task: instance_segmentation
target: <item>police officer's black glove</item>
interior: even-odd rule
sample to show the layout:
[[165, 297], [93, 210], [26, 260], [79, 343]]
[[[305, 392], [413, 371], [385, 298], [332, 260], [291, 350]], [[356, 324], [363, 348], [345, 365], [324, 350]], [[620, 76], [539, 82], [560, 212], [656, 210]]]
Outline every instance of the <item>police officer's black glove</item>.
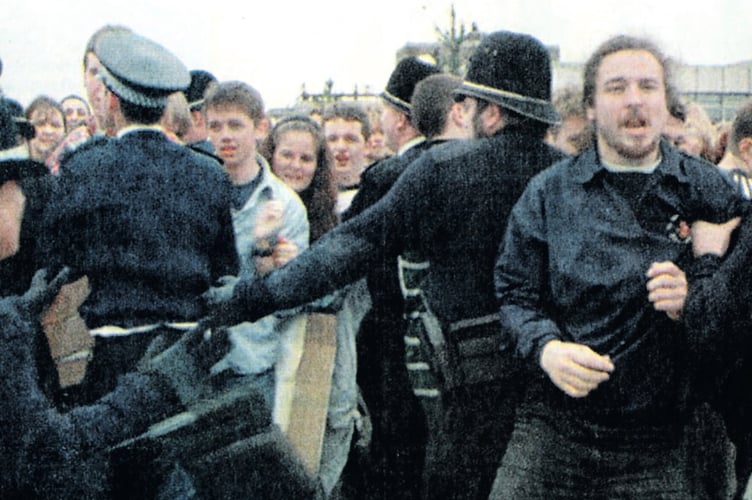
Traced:
[[234, 291], [235, 286], [239, 279], [238, 277], [229, 275], [219, 278], [217, 286], [211, 287], [205, 292], [201, 296], [207, 308], [212, 308], [231, 299]]
[[206, 328], [215, 328], [221, 326], [232, 326], [244, 322], [253, 322], [269, 314], [275, 310], [271, 302], [272, 296], [268, 289], [265, 281], [260, 279], [253, 280], [241, 280], [231, 284], [232, 290], [231, 295], [225, 288], [221, 292], [216, 290], [208, 292], [203, 296], [208, 313], [201, 323]]
[[212, 391], [210, 368], [226, 355], [231, 346], [226, 329], [222, 328], [207, 329], [204, 324], [200, 323], [197, 327], [187, 332], [175, 343], [155, 356], [144, 360], [140, 364], [140, 371], [158, 374], [172, 386], [183, 405], [187, 407], [202, 397], [210, 396]]
[[16, 308], [20, 317], [29, 322], [36, 322], [46, 307], [51, 304], [59, 292], [62, 286], [68, 282], [70, 272], [70, 268], [64, 267], [50, 281], [48, 278], [49, 271], [45, 269], [38, 270], [33, 277], [29, 289], [21, 296], [16, 299]]

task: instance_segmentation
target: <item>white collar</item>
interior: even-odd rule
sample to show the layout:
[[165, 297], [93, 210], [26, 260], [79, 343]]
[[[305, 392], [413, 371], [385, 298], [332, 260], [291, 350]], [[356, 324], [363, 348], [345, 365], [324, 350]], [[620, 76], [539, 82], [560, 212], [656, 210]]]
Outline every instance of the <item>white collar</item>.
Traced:
[[164, 134], [164, 129], [159, 125], [150, 125], [135, 124], [124, 127], [117, 132], [116, 137], [120, 138], [129, 133], [139, 131], [146, 130], [157, 131]]
[[620, 165], [611, 163], [601, 160], [603, 165], [607, 171], [615, 173], [640, 173], [649, 174], [653, 173], [661, 162], [663, 157], [659, 157], [653, 164], [642, 166], [636, 166]]

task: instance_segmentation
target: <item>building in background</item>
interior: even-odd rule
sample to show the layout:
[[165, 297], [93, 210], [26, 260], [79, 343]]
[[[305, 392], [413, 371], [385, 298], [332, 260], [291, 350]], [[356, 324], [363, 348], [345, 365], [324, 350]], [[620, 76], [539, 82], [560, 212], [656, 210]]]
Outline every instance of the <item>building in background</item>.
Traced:
[[[730, 121], [735, 117], [736, 110], [744, 101], [752, 96], [752, 60], [722, 65], [690, 65], [675, 61], [674, 78], [679, 94], [684, 100], [697, 102], [705, 109], [713, 122]], [[436, 29], [438, 42], [408, 42], [396, 52], [395, 61], [410, 56], [431, 56], [443, 71], [459, 75], [464, 75], [470, 55], [484, 37], [475, 24], [466, 32], [463, 25], [457, 27], [454, 19], [447, 30]], [[367, 86], [361, 92], [357, 87], [350, 93], [333, 91], [333, 83], [330, 79], [324, 85], [321, 93], [310, 93], [303, 87], [295, 107], [322, 108], [329, 103], [339, 100], [360, 100], [369, 101], [378, 100], [378, 93], [372, 93]], [[569, 62], [561, 60], [559, 46], [549, 46], [553, 69], [553, 90], [564, 87], [582, 85], [582, 74], [584, 62]], [[269, 114], [273, 117], [286, 115], [286, 110], [271, 110]]]

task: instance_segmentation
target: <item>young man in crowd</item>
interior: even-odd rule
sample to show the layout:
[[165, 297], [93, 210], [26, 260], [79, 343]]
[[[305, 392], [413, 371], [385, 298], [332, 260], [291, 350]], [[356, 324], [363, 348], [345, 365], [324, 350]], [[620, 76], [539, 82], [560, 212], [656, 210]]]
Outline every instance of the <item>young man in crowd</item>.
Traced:
[[68, 95], [62, 99], [60, 103], [64, 113], [66, 131], [70, 131], [81, 125], [89, 125], [90, 121], [93, 119], [90, 108], [85, 99], [77, 95]]
[[561, 118], [561, 123], [553, 126], [549, 129], [546, 140], [553, 146], [558, 148], [570, 155], [579, 154], [589, 146], [592, 139], [592, 131], [582, 99], [582, 91], [573, 87], [566, 87], [554, 92], [553, 103]]
[[[615, 498], [705, 498], [693, 485], [684, 438], [691, 433], [691, 366], [687, 360], [687, 335], [674, 308], [677, 299], [687, 292], [685, 275], [664, 272], [662, 261], [684, 262], [691, 257], [687, 225], [699, 219], [722, 222], [740, 213], [740, 201], [731, 185], [705, 163], [681, 153], [662, 140], [672, 90], [665, 56], [649, 41], [620, 35], [603, 43], [588, 60], [584, 72], [584, 102], [596, 133], [596, 144], [583, 154], [549, 168], [532, 180], [511, 213], [494, 277], [500, 306], [503, 349], [516, 355], [535, 375], [530, 379], [525, 400], [518, 410], [514, 431], [494, 486], [493, 498]], [[660, 283], [661, 295], [648, 297], [647, 289]]]
[[[257, 151], [258, 136], [265, 135], [268, 125], [261, 96], [254, 88], [243, 82], [231, 81], [220, 83], [210, 89], [205, 98], [204, 104], [210, 140], [231, 182], [232, 227], [235, 233], [236, 246], [226, 248], [227, 252], [234, 253], [235, 247], [241, 261], [240, 277], [248, 279], [263, 276], [273, 269], [283, 265], [308, 246], [309, 226], [305, 208], [296, 193], [273, 174], [266, 160]], [[270, 409], [277, 411], [275, 368], [281, 337], [303, 328], [303, 324], [293, 318], [281, 318], [271, 315], [252, 322], [243, 322], [232, 327], [229, 335], [234, 348], [212, 370], [216, 372], [224, 372], [228, 385], [253, 384], [263, 389]]]
[[366, 145], [370, 132], [370, 124], [367, 114], [359, 103], [343, 102], [337, 102], [327, 107], [322, 118], [325, 140], [333, 161], [333, 170], [338, 192], [337, 211], [340, 215], [348, 209], [360, 185], [361, 176], [366, 166]]

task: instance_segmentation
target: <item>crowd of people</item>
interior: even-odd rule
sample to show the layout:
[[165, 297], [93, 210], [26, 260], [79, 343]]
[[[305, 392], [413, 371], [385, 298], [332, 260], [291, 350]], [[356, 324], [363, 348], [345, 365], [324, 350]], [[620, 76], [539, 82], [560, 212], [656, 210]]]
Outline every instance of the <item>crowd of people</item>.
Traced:
[[[500, 30], [483, 36], [462, 77], [443, 73], [429, 58], [409, 56], [396, 63], [378, 102], [336, 101], [315, 112], [302, 107], [273, 122], [252, 82], [219, 80], [207, 69], [188, 70], [168, 49], [126, 27], [107, 25], [93, 34], [82, 55], [85, 96], [37, 97], [25, 109], [10, 96], [0, 96], [0, 344], [0, 421], [3, 425], [0, 498], [603, 499], [607, 498], [742, 499], [752, 472], [752, 398], [746, 389], [752, 373], [750, 359], [752, 226], [752, 100], [741, 107], [732, 123], [713, 123], [699, 104], [682, 100], [673, 85], [667, 56], [648, 39], [619, 35], [602, 42], [585, 64], [582, 88], [553, 89], [549, 51], [533, 36]], [[298, 428], [302, 359], [320, 365], [324, 429]], [[305, 340], [312, 315], [330, 317], [333, 354]], [[295, 434], [319, 432], [314, 465], [304, 463]]]

